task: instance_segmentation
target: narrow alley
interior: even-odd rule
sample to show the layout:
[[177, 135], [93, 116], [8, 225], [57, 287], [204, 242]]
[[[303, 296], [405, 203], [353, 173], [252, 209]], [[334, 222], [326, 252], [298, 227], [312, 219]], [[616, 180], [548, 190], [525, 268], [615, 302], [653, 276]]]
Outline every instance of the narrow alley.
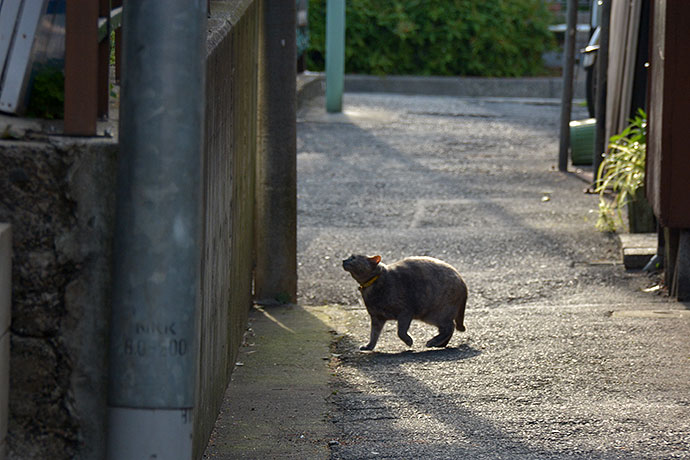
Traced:
[[[248, 346], [242, 348], [224, 406], [206, 458], [254, 458], [265, 454], [276, 458], [391, 459], [458, 459], [686, 458], [690, 449], [687, 382], [690, 377], [690, 317], [682, 304], [643, 290], [659, 283], [656, 277], [624, 269], [617, 236], [595, 231], [597, 197], [583, 193], [589, 184], [579, 176], [555, 171], [559, 106], [551, 100], [476, 99], [348, 93], [343, 114], [326, 114], [319, 97], [298, 112], [299, 308], [254, 311]], [[436, 331], [416, 321], [409, 331], [415, 342], [410, 349], [397, 337], [394, 323], [387, 324], [375, 352], [359, 352], [369, 335], [369, 319], [355, 281], [342, 268], [341, 261], [352, 253], [380, 254], [386, 264], [411, 255], [437, 256], [458, 268], [470, 289], [463, 333], [456, 332], [446, 349], [425, 349], [424, 344]], [[269, 353], [282, 350], [279, 359]]]

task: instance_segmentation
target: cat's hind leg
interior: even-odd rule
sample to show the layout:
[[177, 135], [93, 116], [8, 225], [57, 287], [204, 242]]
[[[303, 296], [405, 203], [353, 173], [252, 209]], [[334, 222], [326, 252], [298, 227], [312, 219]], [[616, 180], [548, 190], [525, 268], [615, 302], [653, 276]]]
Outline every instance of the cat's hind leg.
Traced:
[[437, 347], [441, 348], [446, 346], [449, 342], [453, 334], [454, 330], [454, 325], [452, 321], [438, 326], [439, 334], [431, 339], [426, 343], [426, 347]]
[[457, 330], [462, 332], [466, 330], [464, 324], [464, 319], [467, 296], [465, 289], [464, 296], [460, 296], [457, 306], [457, 311], [454, 319], [456, 328]]

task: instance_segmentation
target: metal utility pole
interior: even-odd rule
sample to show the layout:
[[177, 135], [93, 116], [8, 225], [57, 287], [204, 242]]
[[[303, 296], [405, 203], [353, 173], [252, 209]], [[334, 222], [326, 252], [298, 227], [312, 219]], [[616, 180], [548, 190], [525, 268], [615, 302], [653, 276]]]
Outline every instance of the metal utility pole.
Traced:
[[565, 36], [563, 71], [563, 90], [561, 104], [560, 142], [558, 168], [562, 172], [567, 171], [568, 151], [570, 144], [570, 135], [569, 126], [572, 109], [574, 70], [574, 62], [576, 34], [577, 10], [577, 0], [568, 0], [567, 7], [567, 20]]
[[609, 56], [610, 21], [611, 9], [611, 0], [602, 0], [600, 28], [600, 46], [596, 56], [597, 61], [596, 76], [597, 85], [595, 99], [596, 134], [593, 155], [594, 186], [596, 187], [597, 175], [599, 169], [607, 146], [606, 137], [606, 121], [607, 75]]
[[123, 13], [123, 61], [120, 136], [114, 257], [108, 410], [108, 436], [107, 457], [112, 460], [163, 458], [191, 459], [197, 347], [196, 308], [198, 294], [201, 162], [203, 140], [206, 39], [206, 2], [183, 0], [131, 0], [125, 2]]
[[257, 159], [255, 247], [256, 251], [255, 298], [259, 301], [295, 302], [296, 298], [297, 280], [296, 243], [297, 245], [296, 149], [296, 6], [294, 1], [276, 0], [262, 0], [263, 18], [260, 32], [258, 126], [259, 134]]
[[345, 0], [327, 0], [326, 29], [326, 108], [327, 112], [341, 112], [344, 86], [345, 37]]

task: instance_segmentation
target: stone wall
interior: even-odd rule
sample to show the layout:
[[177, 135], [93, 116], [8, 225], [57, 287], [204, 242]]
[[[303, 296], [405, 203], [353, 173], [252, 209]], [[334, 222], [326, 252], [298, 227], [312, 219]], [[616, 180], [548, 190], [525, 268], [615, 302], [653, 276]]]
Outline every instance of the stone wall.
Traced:
[[11, 226], [4, 223], [0, 223], [0, 460], [4, 460], [6, 457], [7, 445], [6, 440], [8, 416], [9, 378], [10, 320], [11, 304], [11, 256], [12, 252], [11, 243]]
[[13, 229], [12, 307], [8, 446], [10, 458], [103, 458], [104, 427], [107, 366], [106, 357], [109, 316], [110, 244], [112, 238], [115, 166], [117, 146], [113, 140], [53, 140], [52, 142], [4, 141], [0, 142], [0, 162], [3, 166], [0, 184], [0, 221], [12, 223]]

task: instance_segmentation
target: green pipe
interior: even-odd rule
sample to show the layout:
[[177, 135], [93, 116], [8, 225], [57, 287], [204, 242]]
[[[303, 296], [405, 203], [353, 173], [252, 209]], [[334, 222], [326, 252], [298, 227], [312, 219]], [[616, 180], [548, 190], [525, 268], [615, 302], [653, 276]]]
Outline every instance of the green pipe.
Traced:
[[344, 82], [345, 38], [345, 0], [327, 0], [326, 27], [326, 108], [327, 112], [341, 112]]

